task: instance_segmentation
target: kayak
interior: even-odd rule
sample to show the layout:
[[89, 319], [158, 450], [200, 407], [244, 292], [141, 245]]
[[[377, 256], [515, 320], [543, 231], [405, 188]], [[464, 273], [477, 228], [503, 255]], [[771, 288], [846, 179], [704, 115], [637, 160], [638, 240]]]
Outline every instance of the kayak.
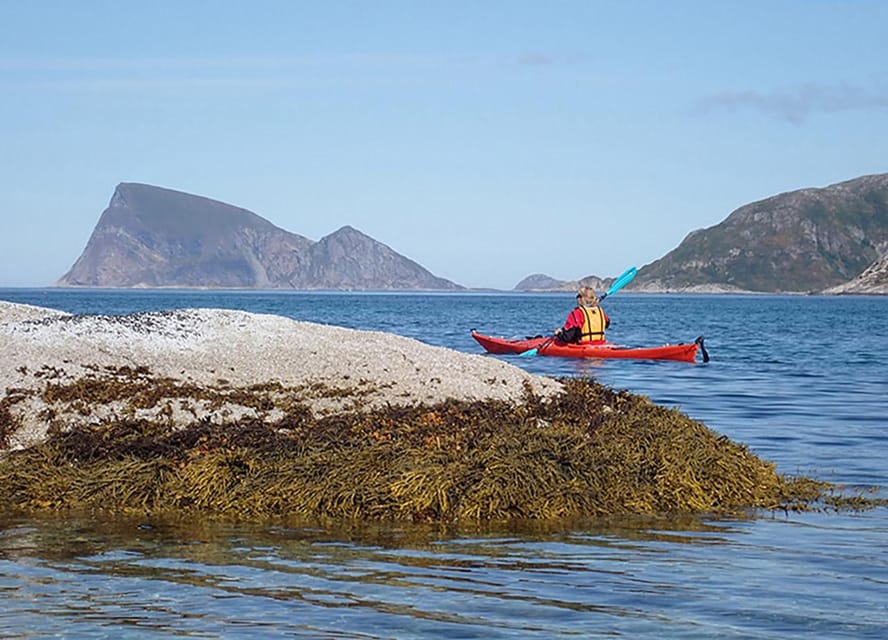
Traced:
[[653, 347], [627, 347], [609, 343], [579, 344], [568, 344], [557, 342], [551, 337], [537, 337], [522, 339], [511, 339], [483, 335], [472, 329], [472, 337], [490, 354], [523, 354], [531, 352], [543, 356], [586, 358], [673, 360], [677, 361], [694, 362], [699, 348], [704, 362], [708, 362], [709, 358], [704, 345], [704, 339], [701, 335], [693, 343], [670, 344]]
[[709, 356], [703, 344], [705, 339], [701, 336], [691, 343], [669, 344], [652, 347], [627, 347], [605, 342], [590, 344], [568, 344], [557, 342], [551, 337], [537, 337], [522, 339], [510, 339], [484, 335], [472, 330], [472, 337], [490, 354], [518, 354], [533, 353], [544, 356], [583, 358], [668, 360], [694, 362], [699, 348], [704, 362], [708, 362]]

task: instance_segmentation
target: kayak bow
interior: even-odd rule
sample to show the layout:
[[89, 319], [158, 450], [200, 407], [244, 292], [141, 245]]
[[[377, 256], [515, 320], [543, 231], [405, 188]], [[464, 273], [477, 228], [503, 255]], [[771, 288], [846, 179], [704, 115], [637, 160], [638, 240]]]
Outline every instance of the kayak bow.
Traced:
[[669, 344], [653, 347], [626, 347], [608, 343], [582, 344], [568, 344], [557, 342], [548, 337], [538, 337], [521, 340], [487, 336], [472, 330], [472, 337], [490, 354], [519, 354], [535, 349], [537, 355], [546, 356], [582, 358], [672, 360], [677, 361], [694, 362], [699, 348], [704, 362], [708, 362], [709, 357], [704, 345], [704, 337], [700, 336], [693, 343]]

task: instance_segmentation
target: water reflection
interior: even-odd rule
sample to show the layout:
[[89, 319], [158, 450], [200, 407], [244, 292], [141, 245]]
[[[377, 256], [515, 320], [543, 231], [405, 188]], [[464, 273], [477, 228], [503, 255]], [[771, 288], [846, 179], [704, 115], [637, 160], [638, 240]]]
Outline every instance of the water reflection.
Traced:
[[[848, 546], [849, 540], [878, 543], [887, 530], [884, 513], [824, 520], [802, 515], [718, 520], [686, 516], [672, 519], [624, 518], [566, 523], [518, 522], [454, 526], [383, 523], [283, 522], [250, 524], [210, 521], [80, 518], [9, 518], [0, 537], [0, 635], [10, 637], [38, 620], [42, 635], [58, 633], [98, 637], [110, 628], [133, 637], [156, 634], [231, 637], [249, 632], [281, 637], [372, 638], [457, 637], [564, 637], [650, 633], [674, 637], [719, 629], [715, 622], [695, 620], [698, 609], [731, 616], [746, 615], [753, 588], [777, 592], [797, 583], [810, 591], [826, 571], [838, 583], [866, 576], [870, 587], [854, 591], [872, 609], [856, 627], [865, 631], [888, 622], [881, 591], [888, 583], [888, 551]], [[761, 625], [777, 625], [798, 614], [781, 593]], [[838, 614], [819, 621], [805, 614], [803, 624], [834, 631]], [[738, 596], [734, 586], [742, 579], [747, 595]]]
[[[273, 626], [276, 634], [307, 634], [323, 631], [329, 637], [394, 637], [386, 620], [393, 617], [404, 630], [424, 627], [434, 635], [456, 624], [460, 638], [531, 632], [570, 632], [572, 616], [590, 612], [617, 617], [647, 617], [638, 606], [620, 600], [599, 603], [595, 594], [605, 585], [634, 584], [628, 593], [653, 587], [625, 572], [623, 564], [637, 554], [662, 553], [675, 544], [718, 544], [733, 530], [731, 521], [714, 523], [692, 518], [668, 520], [633, 519], [583, 524], [580, 530], [549, 522], [465, 527], [401, 524], [277, 523], [263, 526], [208, 522], [41, 518], [11, 520], [0, 535], [0, 573], [7, 596], [0, 624], [8, 632], [10, 620], [51, 612], [50, 628], [72, 624], [83, 629], [115, 625], [131, 631], [159, 631], [188, 635], [189, 622], [197, 628], [236, 628], [240, 624]], [[546, 623], [534, 625], [537, 615]]]

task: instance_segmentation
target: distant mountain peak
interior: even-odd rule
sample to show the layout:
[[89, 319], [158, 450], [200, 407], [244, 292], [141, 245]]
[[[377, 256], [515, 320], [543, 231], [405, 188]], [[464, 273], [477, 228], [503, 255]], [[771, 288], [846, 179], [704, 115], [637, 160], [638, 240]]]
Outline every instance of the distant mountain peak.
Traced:
[[435, 276], [416, 263], [347, 224], [318, 242], [282, 229], [249, 210], [205, 197], [141, 183], [122, 182], [118, 184], [82, 254], [69, 271], [56, 284], [60, 286], [124, 287], [200, 287], [330, 289], [462, 289], [459, 285]]
[[583, 286], [587, 286], [597, 290], [602, 291], [612, 284], [614, 280], [613, 278], [602, 278], [592, 275], [587, 276], [578, 280], [564, 281], [556, 279], [544, 274], [533, 274], [523, 279], [515, 286], [513, 290], [530, 292], [535, 291], [574, 291]]

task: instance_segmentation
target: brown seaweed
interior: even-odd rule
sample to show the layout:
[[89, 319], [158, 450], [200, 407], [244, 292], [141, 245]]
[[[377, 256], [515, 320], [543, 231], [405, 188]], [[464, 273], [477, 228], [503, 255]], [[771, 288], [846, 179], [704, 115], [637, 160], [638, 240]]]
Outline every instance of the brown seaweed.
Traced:
[[[638, 514], [733, 513], [757, 509], [865, 508], [882, 502], [870, 498], [841, 496], [832, 485], [807, 478], [790, 478], [777, 473], [774, 465], [682, 413], [586, 379], [563, 379], [567, 392], [547, 401], [528, 394], [523, 402], [449, 400], [434, 405], [359, 407], [369, 383], [358, 382], [352, 392], [356, 410], [316, 417], [304, 402], [307, 394], [348, 394], [348, 388], [287, 388], [275, 384], [236, 389], [224, 383], [211, 388], [152, 377], [144, 370], [115, 371], [113, 380], [85, 378], [72, 382], [52, 381], [43, 392], [46, 401], [72, 403], [88, 414], [91, 402], [123, 402], [129, 409], [112, 418], [53, 429], [47, 440], [0, 458], [0, 510], [82, 510], [142, 514], [198, 513], [238, 518], [322, 517], [443, 522], [525, 519], [540, 520]], [[223, 424], [198, 419], [186, 427], [167, 419], [137, 419], [136, 408], [161, 405], [171, 398], [190, 398], [219, 403], [232, 401], [261, 410], [257, 416]], [[271, 408], [279, 411], [277, 419], [269, 419]]]

